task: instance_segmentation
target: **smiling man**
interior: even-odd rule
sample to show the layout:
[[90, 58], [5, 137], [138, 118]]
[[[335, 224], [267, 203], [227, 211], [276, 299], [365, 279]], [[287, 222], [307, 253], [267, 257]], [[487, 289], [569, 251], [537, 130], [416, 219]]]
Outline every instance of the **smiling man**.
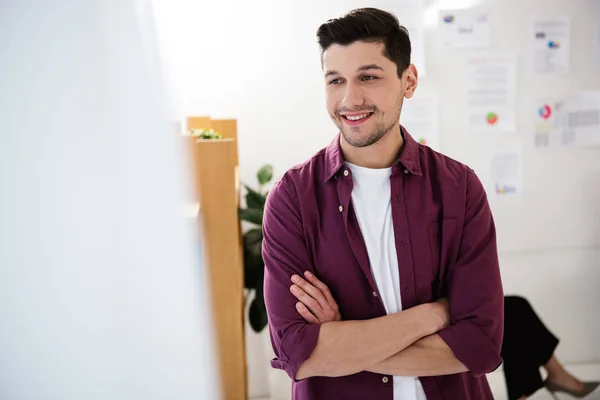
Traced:
[[293, 380], [293, 399], [463, 400], [493, 399], [485, 374], [499, 367], [503, 320], [503, 294], [499, 270], [494, 223], [482, 184], [470, 168], [417, 143], [399, 123], [403, 101], [412, 97], [418, 85], [418, 72], [410, 62], [411, 47], [408, 33], [393, 15], [374, 8], [356, 10], [322, 25], [316, 33], [321, 47], [328, 111], [339, 132], [331, 144], [309, 160], [287, 171], [269, 194], [263, 221], [265, 274], [264, 289], [272, 343], [276, 356], [271, 366], [285, 370]]

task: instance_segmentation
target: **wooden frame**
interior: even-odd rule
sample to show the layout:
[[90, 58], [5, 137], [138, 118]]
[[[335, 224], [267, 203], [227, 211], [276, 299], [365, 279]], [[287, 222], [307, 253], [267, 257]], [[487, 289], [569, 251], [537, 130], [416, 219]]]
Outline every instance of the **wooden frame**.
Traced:
[[187, 123], [187, 129], [212, 128], [222, 133], [226, 139], [220, 140], [202, 140], [186, 137], [191, 152], [195, 193], [200, 206], [199, 217], [203, 251], [213, 316], [215, 339], [217, 345], [222, 398], [228, 400], [245, 400], [247, 396], [247, 384], [244, 327], [244, 276], [241, 228], [237, 212], [239, 205], [239, 185], [237, 141], [237, 128], [235, 120], [212, 120], [207, 117], [189, 117]]

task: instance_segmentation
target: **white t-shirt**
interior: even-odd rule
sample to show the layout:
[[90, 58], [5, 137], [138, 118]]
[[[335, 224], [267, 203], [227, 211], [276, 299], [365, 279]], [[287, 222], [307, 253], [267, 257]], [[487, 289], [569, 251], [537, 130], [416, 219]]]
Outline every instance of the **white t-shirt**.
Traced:
[[[388, 314], [399, 313], [402, 309], [398, 260], [395, 244], [392, 216], [390, 179], [391, 168], [381, 169], [370, 169], [346, 163], [352, 174], [353, 181], [352, 202], [366, 246], [373, 276], [375, 281], [382, 301]], [[426, 400], [426, 396], [418, 378], [399, 376], [393, 376], [394, 400]]]

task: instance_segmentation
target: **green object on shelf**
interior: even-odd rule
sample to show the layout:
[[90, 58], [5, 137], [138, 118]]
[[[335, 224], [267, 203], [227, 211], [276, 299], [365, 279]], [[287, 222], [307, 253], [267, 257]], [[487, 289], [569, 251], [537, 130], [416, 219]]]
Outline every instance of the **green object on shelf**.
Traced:
[[189, 134], [194, 137], [197, 137], [201, 139], [212, 140], [219, 139], [223, 139], [223, 135], [220, 133], [211, 128], [212, 129], [193, 129], [189, 130]]

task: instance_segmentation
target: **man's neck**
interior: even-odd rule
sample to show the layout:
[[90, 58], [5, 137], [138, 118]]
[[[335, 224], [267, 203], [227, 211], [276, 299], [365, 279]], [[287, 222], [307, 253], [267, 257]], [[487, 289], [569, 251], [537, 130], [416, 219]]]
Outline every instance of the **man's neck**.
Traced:
[[398, 124], [378, 141], [371, 146], [363, 147], [354, 147], [347, 143], [341, 135], [340, 140], [340, 144], [342, 153], [345, 161], [358, 166], [375, 169], [388, 168], [396, 161], [404, 143]]

